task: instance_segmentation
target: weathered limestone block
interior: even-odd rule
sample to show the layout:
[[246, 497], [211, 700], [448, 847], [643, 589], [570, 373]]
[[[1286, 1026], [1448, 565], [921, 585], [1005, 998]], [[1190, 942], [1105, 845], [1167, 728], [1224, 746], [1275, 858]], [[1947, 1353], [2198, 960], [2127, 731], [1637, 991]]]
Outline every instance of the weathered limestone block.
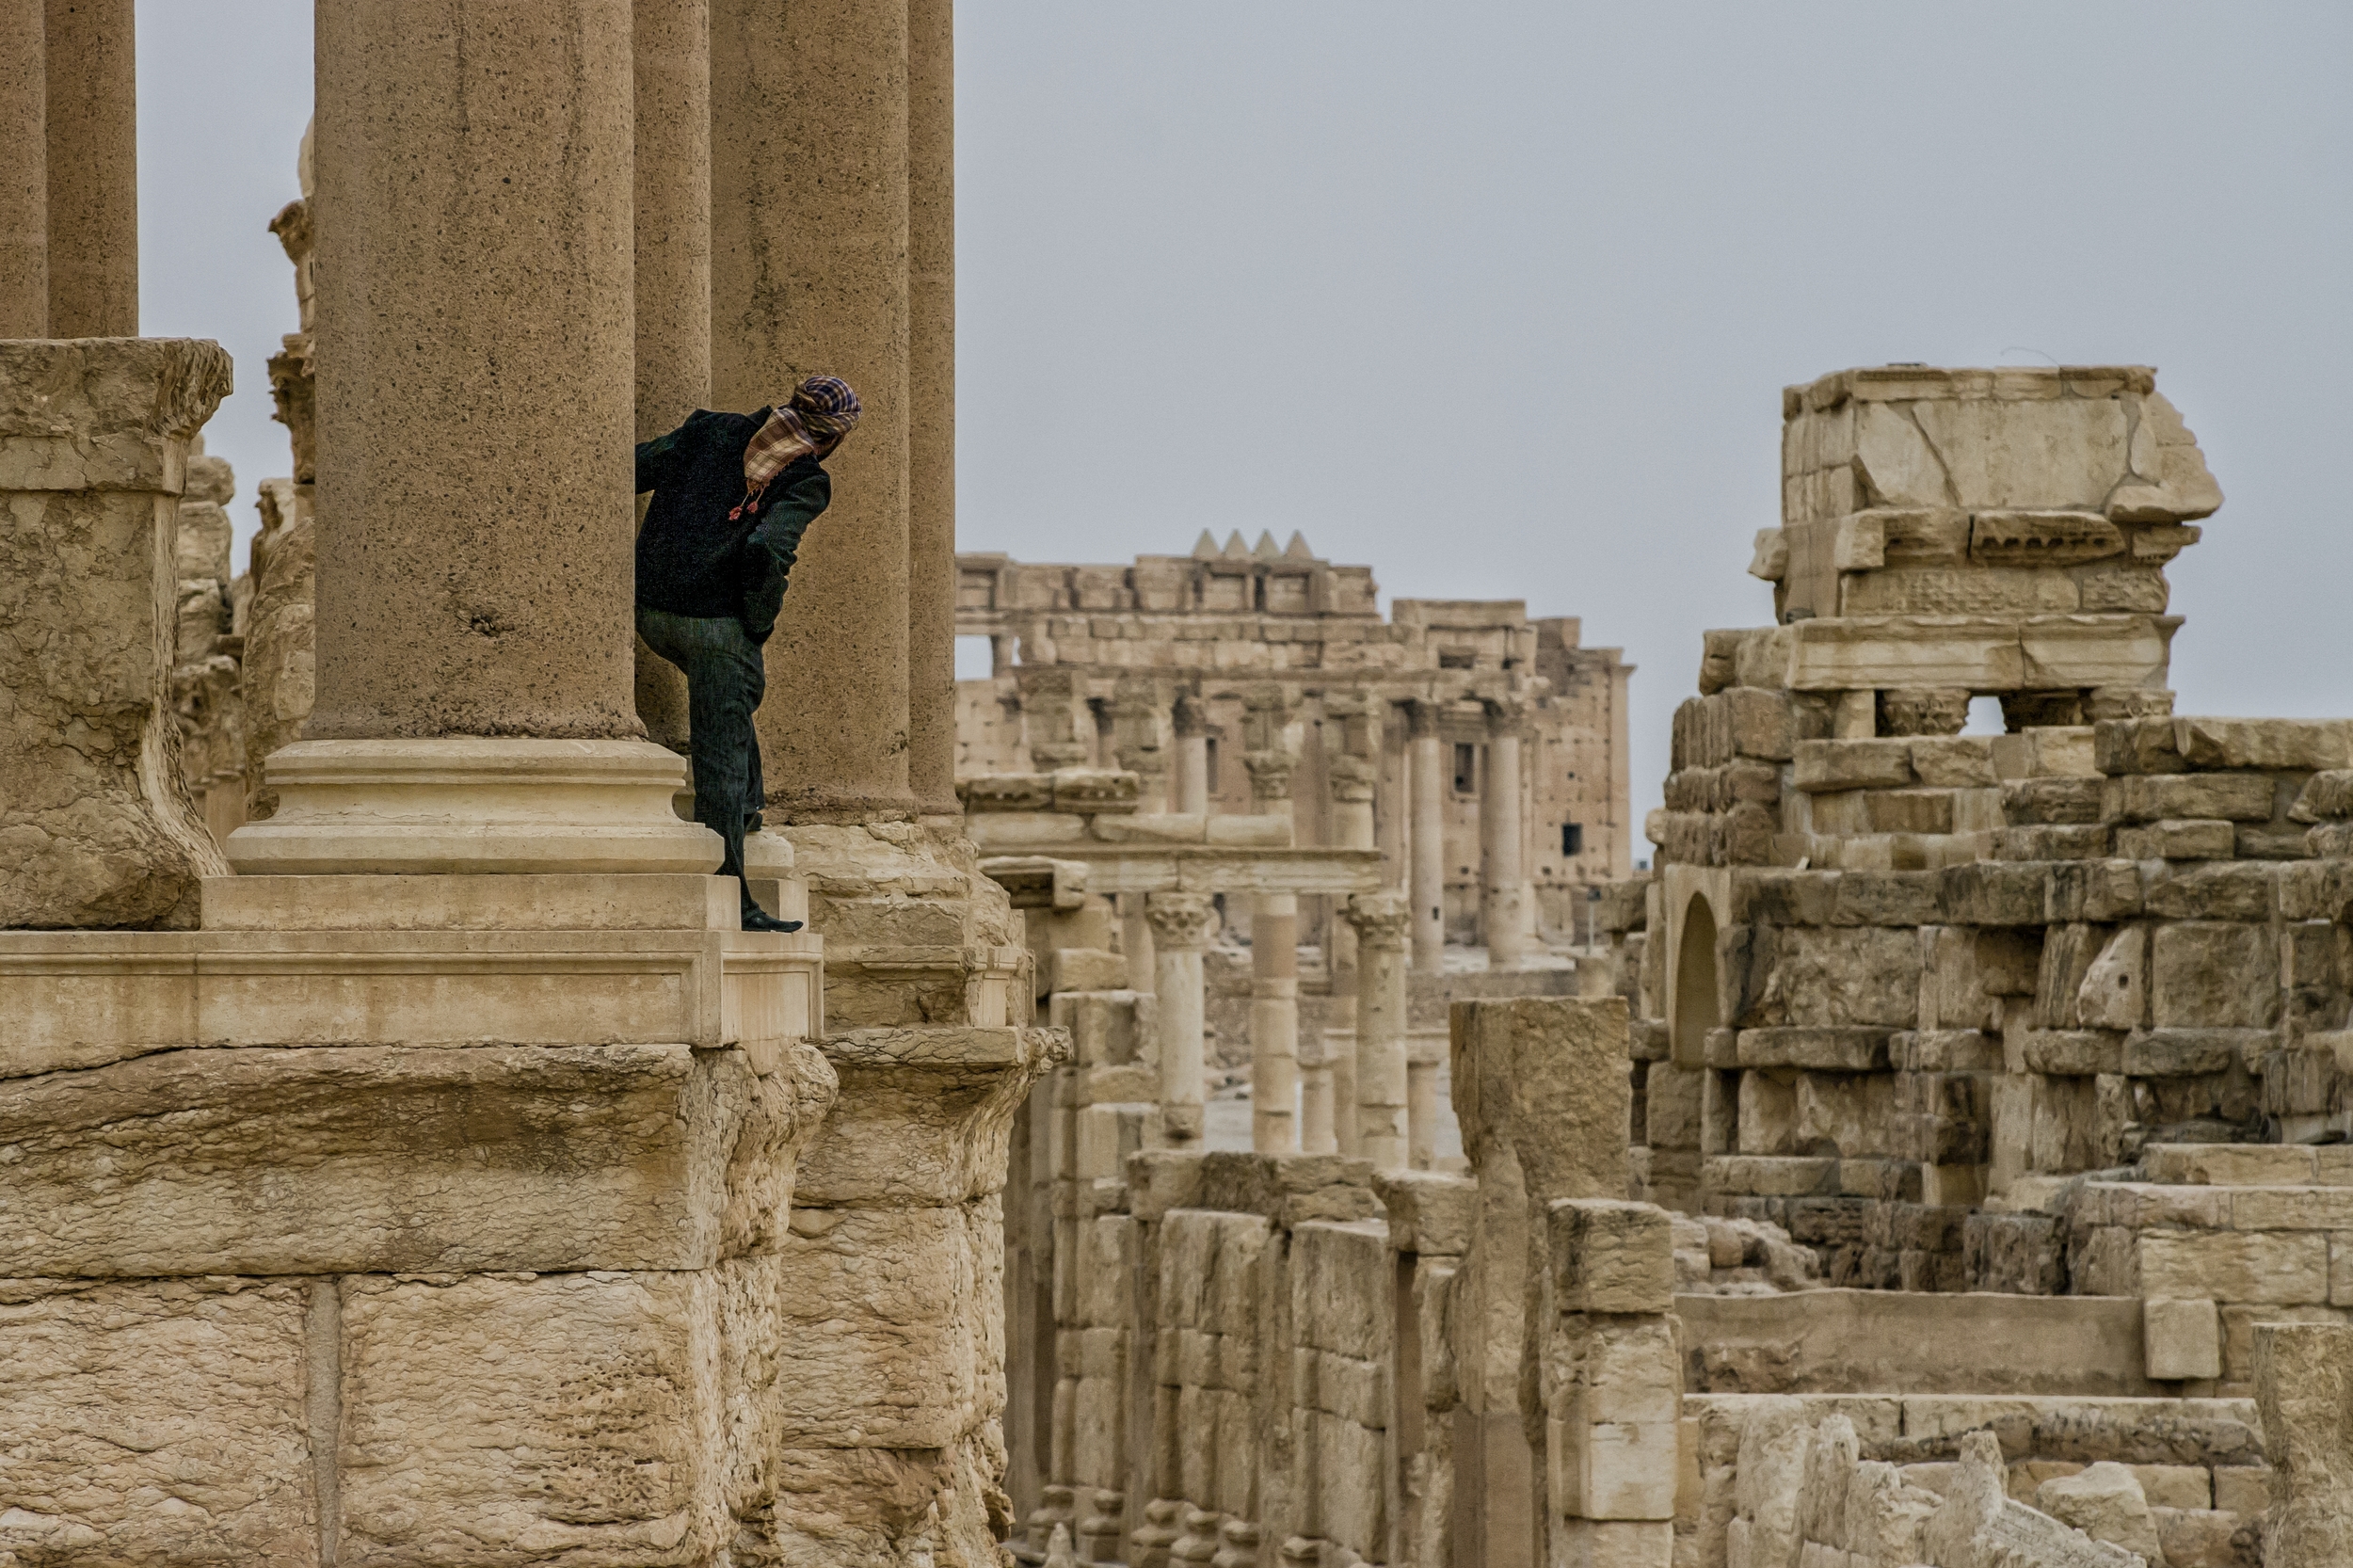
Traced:
[[985, 1286], [1001, 1273], [1002, 1225], [995, 1197], [951, 1208], [796, 1208], [785, 1248], [786, 1274], [777, 1305], [787, 1324], [778, 1374], [792, 1391], [782, 1436], [791, 1448], [946, 1448], [1002, 1403], [1001, 1347], [992, 1375], [986, 1365], [984, 1320], [1002, 1321], [986, 1304]]
[[2101, 1461], [2073, 1475], [2043, 1481], [2034, 1495], [2037, 1509], [2097, 1540], [2117, 1545], [2154, 1562], [2163, 1561], [2162, 1546], [2143, 1487], [2130, 1467], [2113, 1461]]
[[211, 1279], [91, 1284], [19, 1279], [0, 1288], [0, 1405], [8, 1436], [0, 1454], [0, 1561], [120, 1568], [158, 1564], [315, 1564], [318, 1559], [305, 1317], [312, 1288], [304, 1283]]
[[215, 344], [190, 340], [11, 341], [0, 353], [0, 927], [189, 927], [198, 921], [198, 879], [227, 871], [181, 777], [172, 674], [178, 622], [176, 497], [184, 488], [188, 442], [231, 388], [230, 359]]
[[2265, 1561], [2268, 1568], [2316, 1568], [2353, 1560], [2353, 1328], [2336, 1324], [2267, 1324], [2254, 1331], [2254, 1370], [2265, 1451], [2271, 1465], [2269, 1509], [2265, 1527]]
[[725, 1493], [729, 1429], [721, 1335], [721, 1296], [744, 1279], [714, 1272], [605, 1272], [447, 1277], [356, 1276], [341, 1281], [340, 1561], [380, 1564], [565, 1562], [701, 1563], [732, 1534]]
[[696, 1052], [685, 1046], [593, 1046], [571, 1048], [188, 1049], [0, 1084], [0, 1142], [14, 1152], [0, 1203], [0, 1274], [77, 1276], [206, 1275], [416, 1271], [696, 1268], [776, 1234], [791, 1193], [792, 1152], [826, 1110], [832, 1077], [810, 1047], [785, 1053], [790, 1068], [760, 1078], [739, 1050]]

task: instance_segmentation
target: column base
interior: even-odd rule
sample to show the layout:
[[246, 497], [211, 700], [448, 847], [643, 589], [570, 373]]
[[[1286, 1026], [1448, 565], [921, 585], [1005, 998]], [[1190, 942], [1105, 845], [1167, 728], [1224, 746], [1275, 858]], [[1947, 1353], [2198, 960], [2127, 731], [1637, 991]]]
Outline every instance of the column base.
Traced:
[[709, 873], [719, 865], [723, 848], [716, 833], [678, 817], [671, 801], [685, 780], [685, 760], [651, 742], [446, 737], [424, 740], [305, 741], [287, 745], [267, 759], [264, 773], [279, 800], [274, 816], [238, 828], [226, 844], [227, 858], [240, 874], [627, 873]]

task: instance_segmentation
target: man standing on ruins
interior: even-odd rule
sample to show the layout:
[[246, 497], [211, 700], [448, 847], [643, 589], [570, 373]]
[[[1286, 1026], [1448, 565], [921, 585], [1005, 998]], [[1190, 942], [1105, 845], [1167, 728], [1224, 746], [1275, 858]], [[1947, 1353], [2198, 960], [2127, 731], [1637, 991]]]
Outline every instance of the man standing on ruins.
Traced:
[[635, 448], [637, 491], [653, 491], [636, 551], [636, 625], [647, 645], [683, 672], [687, 680], [696, 819], [720, 835], [726, 847], [719, 874], [739, 878], [744, 930], [792, 932], [801, 923], [777, 920], [756, 904], [743, 880], [744, 835], [758, 824], [764, 790], [753, 716], [764, 694], [763, 645], [773, 632], [803, 533], [830, 503], [830, 479], [822, 465], [859, 420], [860, 405], [852, 388], [838, 378], [817, 375], [803, 381], [783, 404], [747, 415], [696, 410], [678, 429]]

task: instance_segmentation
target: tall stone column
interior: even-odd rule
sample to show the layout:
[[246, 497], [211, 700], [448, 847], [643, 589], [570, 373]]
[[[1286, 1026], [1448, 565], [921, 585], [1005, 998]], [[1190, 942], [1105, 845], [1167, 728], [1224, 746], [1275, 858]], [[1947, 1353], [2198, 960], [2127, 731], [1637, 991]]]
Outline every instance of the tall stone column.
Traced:
[[[1327, 763], [1335, 845], [1343, 848], [1375, 847], [1374, 797], [1382, 748], [1382, 706], [1359, 693], [1331, 693], [1324, 698]], [[1330, 990], [1322, 1045], [1324, 1067], [1319, 1072], [1315, 1091], [1328, 1100], [1318, 1112], [1333, 1127], [1331, 1148], [1357, 1153], [1357, 1123], [1352, 1110], [1358, 1081], [1358, 946], [1355, 929], [1346, 919], [1328, 920]]]
[[[1252, 938], [1254, 961], [1252, 1028], [1254, 1067], [1253, 1148], [1259, 1153], [1294, 1152], [1300, 1147], [1296, 1108], [1298, 1099], [1297, 897], [1289, 893], [1254, 894]], [[1254, 815], [1292, 819], [1291, 783], [1296, 758], [1291, 730], [1293, 710], [1290, 695], [1274, 682], [1255, 684], [1245, 694], [1245, 764], [1251, 779]]]
[[835, 499], [803, 541], [781, 620], [765, 654], [773, 675], [759, 719], [769, 806], [787, 821], [840, 822], [907, 817], [917, 806], [910, 785], [910, 148], [908, 0], [853, 0], [823, 7], [776, 5], [774, 0], [712, 0], [712, 396], [724, 408], [746, 410], [777, 401], [808, 374], [838, 375], [856, 389], [865, 409], [859, 427], [828, 463]]
[[1353, 1113], [1358, 1128], [1355, 1152], [1371, 1160], [1377, 1171], [1406, 1169], [1410, 1160], [1406, 1026], [1407, 983], [1405, 946], [1409, 914], [1402, 900], [1392, 894], [1359, 894], [1350, 899], [1345, 916], [1356, 932], [1359, 959], [1356, 1050], [1357, 1077]]
[[1122, 939], [1129, 989], [1149, 994], [1156, 984], [1156, 949], [1146, 910], [1146, 894], [1135, 892], [1118, 894], [1118, 906], [1122, 923]]
[[907, 263], [909, 270], [909, 785], [920, 811], [956, 816], [953, 621], [955, 598], [953, 75], [952, 0], [908, 0], [908, 205]]
[[48, 330], [52, 338], [130, 337], [138, 335], [138, 249], [134, 0], [45, 0], [46, 93], [45, 115]]
[[1162, 1133], [1168, 1146], [1197, 1149], [1202, 1142], [1205, 1092], [1205, 1006], [1204, 954], [1216, 924], [1216, 910], [1207, 895], [1169, 892], [1148, 894], [1146, 912], [1155, 938], [1155, 982]]
[[1299, 1100], [1297, 941], [1298, 900], [1293, 894], [1257, 894], [1253, 918], [1253, 971], [1251, 1021], [1253, 1058], [1253, 1150], [1259, 1154], [1297, 1153], [1301, 1147], [1297, 1105]]
[[1196, 694], [1186, 693], [1177, 697], [1172, 714], [1176, 742], [1171, 809], [1181, 814], [1206, 814], [1209, 808], [1208, 756], [1209, 728], [1206, 712]]
[[[711, 381], [709, 0], [633, 0], [635, 439], [640, 442], [666, 433], [709, 402]], [[652, 741], [682, 752], [690, 736], [684, 674], [634, 637], [634, 709]]]
[[1515, 968], [1523, 963], [1526, 950], [1524, 850], [1521, 766], [1521, 730], [1525, 707], [1515, 701], [1486, 702], [1487, 764], [1480, 796], [1484, 845], [1481, 888], [1481, 924], [1491, 969]]
[[317, 480], [323, 532], [316, 565], [316, 699], [301, 740], [269, 759], [278, 811], [232, 836], [229, 857], [243, 872], [707, 872], [717, 864], [718, 838], [672, 811], [684, 763], [645, 739], [633, 710], [630, 523], [632, 345], [631, 12], [622, 0], [522, 0], [489, 9], [456, 0], [383, 0], [319, 8], [314, 142], [318, 332]]
[[1415, 971], [1434, 974], [1442, 971], [1444, 936], [1444, 781], [1437, 704], [1426, 698], [1409, 702], [1410, 879], [1412, 961]]
[[14, 150], [0, 165], [0, 339], [47, 339], [48, 301], [45, 14], [47, 0], [0, 0], [0, 146]]

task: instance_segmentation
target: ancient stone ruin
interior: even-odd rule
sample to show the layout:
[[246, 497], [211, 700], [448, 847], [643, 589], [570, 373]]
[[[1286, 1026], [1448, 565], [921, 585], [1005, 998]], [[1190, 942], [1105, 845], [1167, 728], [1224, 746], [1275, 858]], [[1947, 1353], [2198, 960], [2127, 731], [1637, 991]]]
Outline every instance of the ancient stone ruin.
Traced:
[[[1752, 571], [1773, 584], [1775, 625], [1705, 638], [1698, 696], [1678, 709], [1654, 872], [1601, 888], [1597, 951], [1576, 952], [1576, 995], [1455, 1000], [1446, 1083], [1463, 1158], [1430, 1158], [1394, 1029], [1401, 969], [1430, 957], [1410, 889], [1425, 793], [1411, 775], [1354, 836], [1297, 848], [1295, 812], [1153, 816], [1148, 772], [1119, 748], [1122, 680], [1063, 683], [1060, 639], [1125, 623], [1037, 603], [1023, 636], [1053, 650], [991, 683], [1021, 725], [1106, 694], [1112, 744], [964, 780], [971, 830], [1028, 921], [1041, 1008], [1072, 1040], [1016, 1125], [1007, 1211], [1010, 1477], [1028, 1561], [1625, 1564], [1683, 1568], [2315, 1564], [2350, 1560], [2353, 1181], [2338, 1054], [2353, 1002], [2353, 723], [2173, 717], [2165, 568], [2222, 499], [2183, 422], [2142, 367], [1980, 372], [1898, 366], [1834, 375], [1785, 394], [1785, 525], [1758, 538]], [[1217, 887], [1307, 887], [1361, 935], [1353, 1012], [1326, 1012], [1315, 1053], [1282, 1009], [1290, 927], [1249, 938], [1274, 1044], [1253, 1043], [1251, 1150], [1203, 1144], [1195, 971], [1120, 963], [1128, 897], [1145, 916]]]
[[[2145, 367], [1849, 370], [1784, 394], [1784, 522], [1754, 544], [1773, 624], [1706, 634], [1641, 874], [1625, 810], [1626, 664], [1517, 602], [1375, 601], [1370, 574], [1262, 537], [1115, 566], [1032, 566], [953, 551], [952, 24], [947, 0], [815, 8], [723, 1], [406, 0], [320, 8], [316, 123], [277, 233], [295, 267], [296, 330], [265, 368], [291, 445], [244, 573], [229, 559], [234, 478], [201, 441], [234, 369], [215, 344], [137, 338], [131, 0], [8, 8], [0, 34], [0, 126], [30, 176], [0, 188], [0, 1568], [150, 1564], [1275, 1568], [2323, 1568], [2353, 1549], [2353, 723], [2174, 716], [2166, 568], [2222, 503], [2195, 441]], [[748, 409], [816, 368], [867, 394], [830, 519], [805, 542], [760, 729], [771, 786], [748, 855], [752, 891], [803, 932], [748, 933], [688, 811], [680, 687], [631, 637], [625, 447], [704, 405]], [[995, 641], [993, 675], [953, 681], [956, 634]]]

